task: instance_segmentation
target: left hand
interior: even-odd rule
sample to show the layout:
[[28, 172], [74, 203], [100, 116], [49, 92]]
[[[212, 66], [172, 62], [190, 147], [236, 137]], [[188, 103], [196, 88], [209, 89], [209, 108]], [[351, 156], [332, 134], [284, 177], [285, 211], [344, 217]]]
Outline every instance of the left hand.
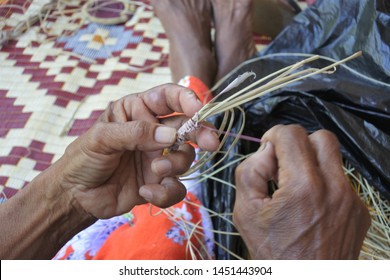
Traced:
[[[178, 151], [162, 156], [163, 149], [169, 147], [175, 142], [177, 128], [186, 120], [201, 108], [202, 104], [198, 101], [194, 93], [185, 88], [174, 85], [167, 85], [154, 88], [146, 92], [127, 96], [111, 104], [91, 129], [70, 144], [59, 164], [64, 174], [60, 184], [84, 210], [97, 218], [107, 218], [128, 212], [136, 205], [148, 202], [161, 207], [168, 207], [178, 202], [184, 198], [186, 192], [185, 188], [176, 177], [186, 171], [192, 163], [195, 155], [193, 147], [188, 144], [182, 145]], [[215, 133], [205, 129], [199, 129], [192, 136], [192, 140], [205, 150], [214, 150], [218, 147], [219, 141]], [[157, 117], [169, 114], [175, 112], [181, 112], [185, 115], [162, 119]]]

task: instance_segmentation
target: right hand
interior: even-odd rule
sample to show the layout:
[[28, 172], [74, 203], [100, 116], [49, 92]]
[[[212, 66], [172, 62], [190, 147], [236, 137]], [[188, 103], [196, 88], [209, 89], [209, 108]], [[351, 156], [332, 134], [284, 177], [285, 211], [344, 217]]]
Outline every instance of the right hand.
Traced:
[[[370, 217], [367, 209], [352, 189], [350, 183], [343, 172], [341, 155], [339, 149], [339, 143], [333, 134], [324, 130], [317, 131], [309, 136], [303, 128], [295, 125], [285, 126], [280, 125], [269, 130], [262, 138], [265, 148], [259, 150], [236, 168], [236, 184], [237, 188], [233, 219], [253, 259], [357, 259], [365, 236], [370, 225]], [[278, 188], [271, 197], [268, 192], [268, 180], [273, 180], [277, 183]]]

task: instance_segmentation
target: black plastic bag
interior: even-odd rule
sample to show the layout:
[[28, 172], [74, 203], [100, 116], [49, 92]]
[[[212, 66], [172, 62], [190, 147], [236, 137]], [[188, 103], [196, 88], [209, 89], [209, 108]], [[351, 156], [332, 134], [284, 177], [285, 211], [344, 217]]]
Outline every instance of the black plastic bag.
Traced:
[[[291, 25], [286, 28], [260, 56], [240, 66], [218, 90], [222, 90], [229, 82], [240, 74], [249, 71], [254, 71], [259, 78], [305, 58], [293, 53], [304, 53], [319, 54], [338, 60], [346, 57], [357, 51], [363, 51], [363, 56], [347, 63], [348, 67], [339, 67], [335, 73], [318, 75], [280, 90], [268, 94], [243, 106], [246, 113], [245, 135], [260, 137], [263, 133], [276, 124], [300, 124], [310, 132], [323, 128], [330, 130], [337, 135], [342, 147], [342, 154], [381, 194], [386, 199], [390, 199], [390, 84], [390, 15], [386, 11], [386, 2], [365, 0], [327, 0], [318, 2], [297, 16]], [[213, 180], [208, 180], [203, 187], [203, 201], [205, 206], [219, 213], [232, 213], [234, 203], [234, 190]], [[215, 234], [216, 241], [242, 257], [244, 246], [239, 237], [223, 234]], [[232, 161], [235, 153], [247, 154], [257, 150], [259, 144], [241, 140], [224, 163]], [[222, 231], [235, 231], [234, 227], [223, 219], [216, 217], [212, 221], [215, 228]], [[235, 164], [220, 172], [216, 176], [233, 183]], [[215, 253], [218, 259], [229, 259], [233, 257], [218, 245]], [[330, 65], [327, 61], [323, 60], [316, 62], [316, 67]], [[221, 121], [221, 117], [217, 117], [212, 120], [217, 124]], [[237, 128], [240, 121], [239, 116], [236, 120]], [[231, 146], [232, 138], [225, 146]]]

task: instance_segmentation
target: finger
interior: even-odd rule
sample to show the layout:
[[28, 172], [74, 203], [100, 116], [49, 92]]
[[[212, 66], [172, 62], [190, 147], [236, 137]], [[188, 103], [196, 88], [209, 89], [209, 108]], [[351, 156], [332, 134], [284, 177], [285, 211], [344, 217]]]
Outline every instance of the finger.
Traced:
[[191, 145], [185, 144], [180, 147], [178, 151], [172, 152], [162, 157], [153, 160], [151, 167], [153, 172], [157, 175], [161, 177], [177, 176], [187, 171], [190, 167], [192, 163], [195, 158], [195, 153], [194, 149]]
[[[131, 116], [128, 115], [126, 110], [124, 106], [124, 102], [125, 98], [122, 98], [118, 100], [109, 104], [104, 112], [99, 118], [100, 121], [109, 122], [125, 122], [131, 120]], [[129, 101], [130, 99], [135, 103], [139, 103], [134, 106], [140, 109], [142, 115], [144, 120], [152, 122], [156, 122], [154, 118], [144, 106], [142, 107], [141, 101], [137, 101], [136, 95], [135, 94], [128, 97]]]
[[318, 168], [318, 163], [316, 158], [315, 151], [311, 145], [307, 132], [303, 127], [296, 125], [277, 125], [266, 132], [262, 138], [262, 141], [268, 141], [274, 144], [275, 149], [275, 153], [278, 163], [279, 174], [278, 179], [278, 185], [281, 189], [284, 186], [295, 186], [308, 187], [314, 184], [319, 179]]
[[160, 123], [165, 125], [167, 126], [174, 127], [177, 129], [178, 129], [185, 123], [189, 120], [189, 117], [186, 116], [182, 114], [183, 115], [178, 115], [166, 117], [160, 118], [159, 121]]
[[347, 180], [342, 166], [343, 166], [342, 157], [340, 151], [340, 145], [336, 136], [332, 133], [328, 131], [324, 130], [319, 130], [309, 136], [309, 139], [311, 143], [313, 148], [316, 152], [317, 160], [319, 167], [326, 182], [326, 185], [330, 187], [334, 187], [336, 191], [342, 190], [343, 192], [351, 189]]
[[237, 192], [237, 196], [245, 196], [244, 200], [247, 201], [253, 199], [264, 199], [268, 197], [268, 183], [275, 175], [277, 171], [277, 165], [274, 148], [272, 143], [268, 142], [262, 145], [260, 149], [240, 164], [236, 169], [235, 173]]
[[196, 96], [194, 92], [187, 88], [172, 84], [168, 84], [159, 86], [142, 93], [131, 94], [111, 103], [99, 118], [99, 120], [107, 122], [123, 122], [133, 120], [145, 120], [151, 122], [157, 122], [156, 117], [170, 114], [174, 112], [179, 112], [191, 117], [202, 107], [202, 104]]
[[340, 146], [338, 140], [334, 134], [328, 131], [324, 130], [319, 130], [310, 135], [309, 138], [312, 146], [316, 153], [318, 165], [327, 171], [327, 173], [340, 175], [345, 173], [342, 170], [342, 157], [340, 151]]
[[[188, 134], [187, 137], [188, 140], [198, 145], [201, 150], [206, 151], [215, 151], [218, 149], [220, 142], [218, 134], [216, 132], [216, 128], [212, 124], [205, 122], [201, 122], [195, 130], [194, 132]], [[177, 116], [168, 118], [161, 120], [161, 123], [173, 127], [180, 128], [187, 120], [188, 122], [188, 117], [182, 116]]]
[[139, 195], [152, 204], [162, 208], [166, 208], [171, 206], [183, 200], [187, 192], [185, 186], [176, 179], [167, 177], [168, 178], [164, 178], [161, 184], [151, 184], [142, 186], [139, 191]]
[[[353, 190], [349, 181], [343, 169], [342, 155], [341, 155], [339, 142], [336, 136], [328, 130], [319, 130], [309, 136], [311, 142], [314, 149], [316, 150], [317, 158], [323, 176], [329, 191], [327, 192], [329, 201], [333, 204], [333, 209], [339, 209], [340, 217], [347, 215], [349, 222], [353, 221], [352, 217], [358, 217], [359, 224], [354, 232], [358, 237], [360, 234], [361, 240], [356, 242], [361, 245], [355, 246], [355, 251], [353, 255], [357, 257], [364, 239], [365, 234], [370, 226], [370, 216], [366, 206]], [[349, 240], [355, 240], [353, 237]], [[351, 247], [347, 250], [348, 252]]]
[[90, 150], [100, 154], [117, 152], [121, 152], [127, 150], [156, 151], [171, 146], [176, 140], [176, 129], [160, 125], [155, 123], [151, 123], [144, 121], [130, 121], [132, 122], [120, 123], [112, 123], [98, 122], [88, 131], [82, 139], [86, 139], [85, 143], [85, 147]]
[[215, 127], [208, 123], [202, 122], [200, 127], [193, 133], [189, 133], [189, 139], [193, 142], [197, 144], [201, 150], [206, 151], [215, 151], [219, 148], [220, 142], [218, 134], [214, 131]]
[[153, 88], [143, 93], [136, 95], [136, 99], [134, 96], [130, 96], [124, 99], [124, 106], [130, 119], [133, 120], [140, 117], [140, 111], [145, 111], [146, 107], [153, 116], [164, 116], [175, 112], [184, 113], [186, 116], [191, 117], [203, 106], [200, 100], [196, 97], [195, 93], [187, 88], [172, 84], [168, 84]]

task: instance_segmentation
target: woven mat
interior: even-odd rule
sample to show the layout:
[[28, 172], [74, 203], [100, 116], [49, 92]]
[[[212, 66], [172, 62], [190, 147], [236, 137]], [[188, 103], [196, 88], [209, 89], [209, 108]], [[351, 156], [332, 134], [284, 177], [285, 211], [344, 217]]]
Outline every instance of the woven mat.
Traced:
[[[170, 72], [167, 61], [169, 48], [166, 36], [160, 22], [149, 7], [139, 6], [126, 23], [115, 25], [103, 25], [86, 21], [81, 24], [70, 14], [47, 19], [46, 26], [50, 32], [36, 24], [30, 27], [24, 34], [0, 47], [0, 180], [1, 202], [11, 197], [19, 190], [28, 184], [35, 176], [48, 167], [62, 155], [67, 145], [89, 128], [110, 102], [128, 94], [139, 92], [170, 81]], [[28, 17], [37, 13], [50, 0], [37, 0], [29, 2], [17, 0], [12, 0], [15, 6], [23, 6], [24, 11], [16, 8], [0, 10], [0, 30], [9, 30]], [[260, 50], [270, 40], [261, 36], [254, 36]], [[76, 8], [86, 1], [68, 1]]]

